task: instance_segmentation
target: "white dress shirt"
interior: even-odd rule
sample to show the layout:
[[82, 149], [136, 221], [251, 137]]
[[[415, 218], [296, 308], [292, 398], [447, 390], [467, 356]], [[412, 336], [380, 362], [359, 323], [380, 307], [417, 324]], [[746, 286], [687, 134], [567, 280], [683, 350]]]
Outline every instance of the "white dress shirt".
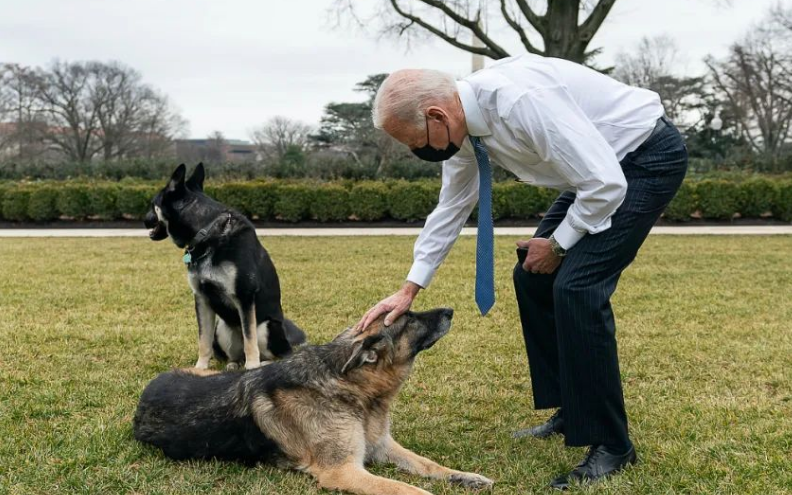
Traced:
[[[610, 219], [625, 198], [627, 184], [619, 162], [647, 138], [664, 112], [659, 96], [654, 92], [628, 86], [591, 69], [565, 60], [531, 55], [503, 59], [457, 82], [469, 135], [480, 137], [487, 150], [491, 163], [512, 172], [518, 179], [532, 185], [575, 191], [577, 197], [553, 235], [563, 248], [570, 249], [586, 234], [602, 232], [611, 226]], [[427, 286], [454, 243], [477, 201], [479, 183], [478, 168], [472, 146], [467, 138], [459, 152], [443, 164], [441, 190], [438, 205], [428, 218], [414, 248], [414, 263], [406, 279], [423, 287]]]

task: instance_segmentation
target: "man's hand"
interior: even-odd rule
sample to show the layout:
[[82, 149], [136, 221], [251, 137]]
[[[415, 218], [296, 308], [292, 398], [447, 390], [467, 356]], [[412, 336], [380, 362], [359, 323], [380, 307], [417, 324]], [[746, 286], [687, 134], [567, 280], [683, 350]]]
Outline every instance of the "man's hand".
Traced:
[[401, 289], [392, 295], [384, 299], [367, 311], [360, 321], [355, 325], [354, 329], [359, 332], [364, 330], [375, 320], [383, 314], [388, 313], [384, 322], [385, 326], [388, 326], [400, 316], [409, 310], [414, 299], [420, 290], [420, 286], [414, 283], [407, 281]]
[[525, 260], [523, 264], [523, 269], [532, 273], [539, 274], [550, 274], [554, 272], [561, 263], [562, 259], [554, 254], [552, 250], [550, 240], [543, 238], [533, 238], [527, 241], [517, 241], [517, 246], [523, 248], [528, 248], [528, 252]]

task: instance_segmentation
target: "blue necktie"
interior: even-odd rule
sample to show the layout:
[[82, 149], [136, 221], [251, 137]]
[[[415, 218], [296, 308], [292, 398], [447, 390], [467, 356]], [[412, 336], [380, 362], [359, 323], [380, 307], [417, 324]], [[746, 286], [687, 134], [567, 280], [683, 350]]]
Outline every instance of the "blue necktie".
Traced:
[[476, 266], [475, 300], [482, 315], [486, 315], [495, 303], [494, 276], [494, 253], [493, 242], [494, 238], [492, 212], [492, 176], [490, 164], [487, 152], [480, 138], [471, 136], [470, 140], [473, 146], [479, 169], [479, 201], [477, 239]]

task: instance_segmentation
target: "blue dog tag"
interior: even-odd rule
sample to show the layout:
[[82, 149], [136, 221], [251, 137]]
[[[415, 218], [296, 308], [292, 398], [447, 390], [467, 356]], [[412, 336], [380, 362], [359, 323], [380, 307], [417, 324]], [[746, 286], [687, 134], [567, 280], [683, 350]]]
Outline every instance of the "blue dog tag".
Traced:
[[190, 264], [192, 259], [191, 255], [189, 252], [185, 252], [184, 256], [183, 257], [183, 262], [186, 264]]

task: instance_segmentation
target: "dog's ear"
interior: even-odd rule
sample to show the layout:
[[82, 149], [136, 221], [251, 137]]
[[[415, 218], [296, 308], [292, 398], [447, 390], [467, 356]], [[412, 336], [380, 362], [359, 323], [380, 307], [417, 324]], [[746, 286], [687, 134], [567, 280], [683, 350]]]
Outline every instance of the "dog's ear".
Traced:
[[198, 192], [203, 192], [203, 188], [205, 176], [205, 172], [203, 163], [202, 162], [197, 165], [192, 174], [186, 183], [187, 187], [192, 190]]
[[381, 355], [388, 345], [387, 339], [381, 335], [373, 335], [366, 338], [362, 341], [356, 344], [351, 355], [340, 371], [344, 374], [350, 371], [370, 363], [375, 363], [379, 360]]
[[172, 175], [166, 187], [167, 192], [172, 192], [180, 190], [184, 188], [185, 184], [186, 167], [185, 164], [180, 164], [176, 169]]

